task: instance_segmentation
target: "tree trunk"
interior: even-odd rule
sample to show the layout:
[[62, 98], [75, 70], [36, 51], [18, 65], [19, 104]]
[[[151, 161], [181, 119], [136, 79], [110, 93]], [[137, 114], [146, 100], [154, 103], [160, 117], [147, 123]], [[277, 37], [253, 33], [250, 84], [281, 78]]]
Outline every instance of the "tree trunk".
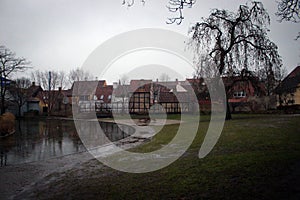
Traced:
[[228, 99], [227, 97], [226, 100], [226, 115], [225, 120], [231, 120], [232, 118], [232, 117], [229, 104]]
[[21, 117], [21, 107], [23, 107], [19, 105], [18, 108], [18, 116]]
[[2, 94], [1, 97], [1, 115], [5, 113], [5, 98]]

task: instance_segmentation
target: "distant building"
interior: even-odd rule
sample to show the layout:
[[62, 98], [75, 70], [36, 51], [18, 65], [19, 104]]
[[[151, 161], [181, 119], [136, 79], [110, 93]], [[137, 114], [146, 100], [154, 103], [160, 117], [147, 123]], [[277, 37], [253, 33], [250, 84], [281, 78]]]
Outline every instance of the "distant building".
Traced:
[[27, 91], [29, 95], [29, 99], [28, 97], [27, 102], [24, 107], [23, 113], [28, 113], [32, 112], [35, 113], [42, 114], [42, 103], [40, 99], [38, 98], [38, 94], [44, 90], [41, 87], [41, 86], [36, 85], [35, 82], [32, 82], [32, 84], [27, 90]]
[[[266, 97], [267, 92], [266, 91], [265, 84], [259, 80], [259, 78], [255, 76], [248, 76], [238, 75], [240, 76], [228, 77], [223, 77], [223, 81], [227, 92], [227, 96], [230, 107], [234, 113], [236, 110], [237, 112], [242, 111], [249, 111], [253, 112], [266, 110], [270, 108], [275, 106], [276, 100], [270, 101], [276, 97]], [[274, 106], [270, 105], [273, 104]]]
[[0, 77], [0, 88], [4, 86], [9, 86], [12, 82], [12, 81], [3, 77]]
[[95, 111], [102, 114], [108, 115], [110, 114], [112, 105], [111, 106], [112, 96], [113, 86], [107, 85], [105, 80], [102, 80], [98, 81], [78, 81], [74, 82], [71, 89], [72, 91], [72, 106], [75, 106], [77, 111], [80, 112], [93, 112]]
[[291, 107], [289, 106], [295, 107], [299, 109], [300, 107], [300, 66], [298, 66], [281, 82], [275, 90], [275, 92], [277, 95], [278, 102], [278, 106], [282, 107]]
[[12, 113], [17, 116], [23, 116], [30, 113], [37, 115], [40, 113], [41, 109], [41, 102], [39, 98], [38, 97], [39, 92], [43, 91], [43, 89], [39, 86], [35, 85], [35, 82], [31, 83], [33, 84], [27, 88], [21, 88], [15, 87], [13, 80], [10, 85], [7, 89], [7, 95], [6, 93], [7, 99], [7, 111]]
[[190, 85], [188, 81], [177, 81], [179, 80], [164, 82], [160, 82], [158, 81], [154, 82], [151, 80], [132, 80], [130, 83], [130, 92], [129, 109], [130, 113], [134, 113], [139, 114], [148, 113], [150, 108], [154, 105], [158, 104], [162, 106], [156, 106], [152, 108], [152, 111], [157, 113], [164, 112], [169, 113], [192, 112], [194, 109], [193, 105], [198, 102], [192, 101], [193, 89]]

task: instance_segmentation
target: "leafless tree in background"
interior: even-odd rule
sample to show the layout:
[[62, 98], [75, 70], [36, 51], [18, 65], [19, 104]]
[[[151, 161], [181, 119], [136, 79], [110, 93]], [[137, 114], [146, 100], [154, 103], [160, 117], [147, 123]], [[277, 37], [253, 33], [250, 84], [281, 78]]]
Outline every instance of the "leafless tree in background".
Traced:
[[192, 8], [192, 6], [197, 2], [194, 0], [169, 0], [169, 2], [167, 6], [168, 10], [173, 13], [176, 13], [177, 16], [168, 18], [167, 22], [165, 23], [170, 24], [172, 24], [177, 23], [175, 24], [180, 25], [182, 22], [184, 18], [183, 13], [183, 9], [186, 8]]
[[27, 101], [31, 96], [30, 91], [28, 91], [28, 89], [31, 85], [31, 81], [27, 78], [23, 77], [21, 78], [17, 78], [19, 79], [15, 80], [15, 83], [11, 85], [9, 89], [10, 93], [11, 96], [10, 101], [18, 107], [18, 115], [21, 116], [21, 109], [22, 107]]
[[[177, 23], [175, 24], [180, 25], [182, 22], [184, 18], [183, 14], [183, 10], [186, 8], [191, 8], [196, 2], [196, 0], [169, 0], [168, 3], [167, 8], [171, 13], [175, 13], [175, 16], [173, 17], [168, 18], [166, 22], [168, 24], [172, 24]], [[126, 5], [127, 7], [131, 7], [135, 4], [135, 0], [123, 0], [122, 3], [122, 5]], [[140, 1], [143, 5], [145, 4], [145, 0], [140, 0]]]
[[[258, 69], [265, 68], [269, 72], [270, 76], [274, 76], [275, 71], [281, 70], [282, 62], [278, 52], [278, 48], [268, 37], [267, 33], [270, 22], [270, 18], [262, 3], [253, 1], [250, 6], [248, 5], [240, 5], [237, 12], [232, 12], [221, 9], [214, 9], [211, 13], [209, 17], [194, 25], [189, 32], [191, 36], [191, 40], [190, 45], [194, 48], [196, 61], [200, 59], [202, 54], [208, 54], [214, 61], [220, 74], [221, 75], [238, 74], [244, 70], [249, 71], [258, 71]], [[228, 107], [226, 119], [230, 119], [231, 115]]]
[[5, 104], [6, 100], [6, 95], [9, 84], [5, 81], [9, 78], [10, 78], [13, 73], [23, 71], [27, 68], [28, 68], [29, 62], [24, 58], [17, 58], [15, 53], [14, 53], [4, 46], [0, 46], [0, 98], [1, 110], [1, 114], [5, 113], [6, 108]]
[[64, 89], [68, 88], [67, 87], [67, 83], [66, 74], [64, 71], [46, 71], [48, 70], [42, 71], [37, 70], [31, 73], [31, 79], [39, 85], [45, 90], [54, 90], [59, 88]]
[[203, 55], [199, 55], [195, 65], [196, 67], [195, 66], [194, 78], [198, 79], [201, 78], [212, 78], [217, 76], [218, 74], [218, 69], [215, 62], [214, 61], [210, 56], [206, 54], [201, 54]]
[[[281, 22], [284, 21], [288, 21], [296, 23], [299, 23], [300, 21], [300, 1], [298, 0], [282, 0], [278, 2], [278, 10], [276, 14], [279, 18], [280, 23]], [[297, 38], [296, 36], [296, 40], [300, 38], [300, 33], [299, 31]]]
[[278, 2], [278, 10], [276, 14], [279, 18], [280, 22], [285, 21], [289, 21], [297, 23], [300, 21], [300, 12], [299, 14], [300, 8], [300, 1], [298, 0], [282, 0]]
[[63, 97], [62, 96], [62, 89], [66, 88], [66, 79], [65, 72], [63, 71], [50, 71], [44, 70], [46, 71], [40, 71], [38, 70], [32, 73], [32, 80], [42, 87], [45, 90], [38, 94], [39, 97], [46, 106], [47, 106], [48, 110], [48, 114], [51, 115], [57, 105], [61, 103]]
[[91, 73], [80, 68], [78, 68], [74, 69], [70, 70], [70, 71], [67, 76], [68, 78], [68, 80], [71, 85], [76, 81], [83, 81], [92, 80], [94, 78], [92, 74]]
[[170, 80], [170, 76], [168, 74], [164, 73], [163, 73], [159, 76], [159, 80], [163, 82], [166, 82]]

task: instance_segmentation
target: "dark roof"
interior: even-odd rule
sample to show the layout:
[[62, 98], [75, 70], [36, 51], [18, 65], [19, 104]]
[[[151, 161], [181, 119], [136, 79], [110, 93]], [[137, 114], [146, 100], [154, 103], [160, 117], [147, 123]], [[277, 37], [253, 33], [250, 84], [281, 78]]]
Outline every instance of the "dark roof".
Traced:
[[78, 96], [92, 95], [96, 93], [96, 88], [106, 86], [106, 81], [102, 80], [100, 81], [75, 81], [73, 84], [71, 90], [72, 88], [73, 95]]
[[27, 90], [29, 95], [31, 96], [29, 97], [36, 97], [40, 91], [44, 91], [43, 90], [40, 86], [35, 85], [31, 85]]
[[289, 93], [295, 92], [296, 88], [299, 87], [300, 81], [300, 66], [298, 66], [279, 84], [275, 90], [275, 93], [280, 94], [286, 92], [291, 92]]
[[131, 80], [130, 83], [130, 92], [137, 92], [138, 89], [138, 92], [150, 92], [151, 84], [149, 83], [152, 83], [152, 80], [146, 80], [143, 79], [139, 80]]
[[117, 97], [122, 97], [129, 96], [130, 86], [131, 85], [116, 85], [118, 86], [114, 89], [113, 90], [114, 95]]
[[176, 96], [171, 92], [161, 92], [159, 96], [159, 102], [162, 103], [177, 103], [178, 101]]

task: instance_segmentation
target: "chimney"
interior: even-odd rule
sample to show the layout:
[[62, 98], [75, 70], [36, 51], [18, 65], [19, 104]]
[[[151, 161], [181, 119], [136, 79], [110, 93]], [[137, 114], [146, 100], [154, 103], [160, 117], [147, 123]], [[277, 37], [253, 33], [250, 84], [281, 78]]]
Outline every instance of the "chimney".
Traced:
[[59, 87], [58, 89], [60, 93], [62, 89], [62, 88], [63, 87]]
[[118, 82], [113, 82], [113, 89], [116, 89], [118, 86]]
[[178, 78], [175, 79], [175, 80], [178, 85]]
[[35, 86], [35, 82], [32, 82], [32, 86]]

